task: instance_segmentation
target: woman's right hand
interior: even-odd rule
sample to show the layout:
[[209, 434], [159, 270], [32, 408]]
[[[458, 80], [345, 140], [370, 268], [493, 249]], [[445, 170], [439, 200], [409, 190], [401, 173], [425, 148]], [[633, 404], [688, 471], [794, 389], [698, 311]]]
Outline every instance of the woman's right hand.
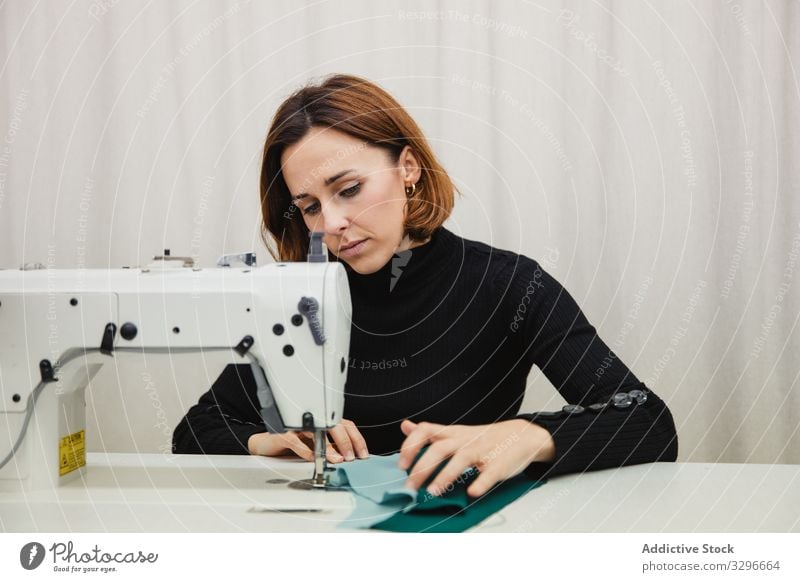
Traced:
[[[313, 433], [290, 431], [282, 434], [260, 433], [252, 435], [248, 440], [248, 449], [251, 455], [272, 456], [279, 456], [293, 453], [302, 458], [309, 461], [314, 461], [314, 452]], [[352, 421], [343, 419], [338, 425], [328, 431], [328, 435], [334, 442], [327, 442], [326, 453], [327, 462], [338, 463], [345, 461], [351, 461], [357, 458], [367, 458], [369, 454], [365, 440]]]

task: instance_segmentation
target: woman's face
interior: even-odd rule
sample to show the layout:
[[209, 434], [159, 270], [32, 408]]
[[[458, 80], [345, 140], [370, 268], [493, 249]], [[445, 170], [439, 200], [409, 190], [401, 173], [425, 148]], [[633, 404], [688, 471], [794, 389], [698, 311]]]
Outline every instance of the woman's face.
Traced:
[[394, 254], [422, 243], [412, 243], [408, 237], [404, 237], [404, 223], [406, 198], [405, 187], [418, 182], [421, 172], [417, 161], [408, 145], [395, 164], [386, 150], [366, 143], [338, 130], [314, 127], [299, 142], [285, 149], [281, 159], [283, 175], [297, 210], [289, 220], [303, 219], [309, 231], [322, 231], [327, 248], [360, 274], [374, 273], [386, 264]]

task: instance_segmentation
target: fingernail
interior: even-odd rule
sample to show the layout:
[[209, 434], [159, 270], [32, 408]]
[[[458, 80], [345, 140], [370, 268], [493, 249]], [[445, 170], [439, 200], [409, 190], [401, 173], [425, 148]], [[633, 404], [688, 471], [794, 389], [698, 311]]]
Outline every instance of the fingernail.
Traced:
[[359, 452], [360, 459], [361, 458], [367, 458], [369, 455], [367, 449], [361, 449]]
[[428, 488], [428, 492], [433, 496], [439, 496], [440, 492], [440, 488], [436, 486], [432, 486]]
[[348, 452], [345, 456], [345, 459], [348, 461], [353, 461], [355, 458], [354, 454], [352, 452]]

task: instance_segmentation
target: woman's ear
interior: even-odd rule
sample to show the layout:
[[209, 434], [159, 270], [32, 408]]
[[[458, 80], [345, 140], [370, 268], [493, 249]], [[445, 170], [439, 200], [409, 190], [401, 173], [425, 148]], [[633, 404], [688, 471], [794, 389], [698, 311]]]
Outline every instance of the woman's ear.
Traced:
[[419, 180], [421, 176], [421, 170], [419, 162], [413, 149], [409, 146], [405, 146], [400, 155], [398, 163], [399, 166], [402, 171], [402, 177], [405, 183], [410, 184], [416, 184]]

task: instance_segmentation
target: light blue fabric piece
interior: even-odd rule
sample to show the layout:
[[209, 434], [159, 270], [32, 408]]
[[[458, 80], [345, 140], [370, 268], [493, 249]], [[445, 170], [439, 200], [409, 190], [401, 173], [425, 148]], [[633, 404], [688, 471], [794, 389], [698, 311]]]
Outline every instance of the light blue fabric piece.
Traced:
[[338, 524], [338, 528], [368, 528], [415, 504], [417, 495], [415, 491], [404, 486], [408, 473], [397, 466], [399, 454], [388, 456], [373, 455], [365, 459], [357, 459], [337, 468], [330, 478], [331, 485], [350, 489], [355, 494], [356, 506], [346, 520]]
[[407, 472], [398, 467], [399, 453], [389, 456], [372, 455], [365, 459], [357, 459], [337, 467], [335, 477], [331, 477], [331, 483], [338, 486], [348, 485], [361, 495], [376, 503], [383, 503], [402, 499], [408, 502], [416, 500], [416, 491], [405, 487], [405, 482], [408, 477]]

